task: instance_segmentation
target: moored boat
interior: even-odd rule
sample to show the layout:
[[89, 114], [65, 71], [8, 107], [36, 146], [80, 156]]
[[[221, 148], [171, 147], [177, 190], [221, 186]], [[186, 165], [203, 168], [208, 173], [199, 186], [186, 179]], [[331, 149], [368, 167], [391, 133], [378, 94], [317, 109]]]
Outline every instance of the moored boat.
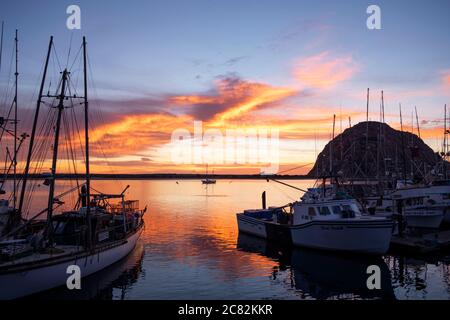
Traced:
[[342, 193], [336, 192], [331, 196], [314, 198], [308, 195], [300, 200], [281, 208], [273, 208], [258, 210], [247, 210], [237, 214], [238, 226], [240, 231], [271, 240], [288, 242], [297, 246], [328, 250], [358, 252], [370, 254], [385, 254], [389, 248], [393, 227], [393, 220], [383, 217], [363, 216], [356, 200]]
[[[85, 277], [101, 270], [122, 259], [132, 251], [144, 227], [143, 217], [146, 209], [140, 211], [138, 201], [126, 200], [125, 194], [129, 185], [119, 194], [108, 194], [97, 191], [90, 186], [89, 125], [87, 91], [87, 66], [86, 43], [84, 37], [82, 46], [83, 52], [84, 97], [71, 95], [75, 90], [71, 88], [70, 71], [64, 69], [61, 73], [61, 79], [54, 95], [43, 94], [49, 60], [53, 46], [53, 36], [50, 41], [34, 119], [27, 159], [21, 184], [21, 190], [17, 212], [21, 218], [24, 211], [26, 198], [31, 200], [33, 188], [29, 188], [29, 194], [25, 197], [32, 159], [32, 156], [37, 156], [35, 167], [41, 167], [46, 158], [46, 153], [36, 155], [36, 150], [41, 150], [42, 145], [35, 145], [36, 131], [40, 108], [44, 98], [49, 98], [53, 101], [48, 103], [57, 123], [47, 122], [48, 132], [53, 132], [51, 172], [42, 176], [46, 178], [42, 185], [48, 187], [48, 206], [0, 237], [0, 299], [14, 299], [66, 284], [71, 273], [78, 268], [80, 278]], [[85, 136], [82, 162], [84, 163], [84, 183], [77, 182], [76, 187], [59, 195], [55, 194], [60, 131], [63, 118], [67, 121], [65, 109], [74, 107], [72, 99], [82, 99], [76, 104], [83, 106], [84, 130]], [[65, 204], [60, 198], [75, 191], [79, 191], [79, 197], [73, 209], [56, 211]], [[46, 213], [46, 221], [36, 222], [38, 217]], [[34, 228], [35, 222], [43, 227]], [[72, 105], [66, 106], [66, 101], [71, 101]], [[71, 160], [75, 168], [75, 156]], [[70, 137], [65, 142], [70, 145]], [[74, 145], [67, 147], [73, 151]], [[32, 207], [33, 212], [37, 209]]]

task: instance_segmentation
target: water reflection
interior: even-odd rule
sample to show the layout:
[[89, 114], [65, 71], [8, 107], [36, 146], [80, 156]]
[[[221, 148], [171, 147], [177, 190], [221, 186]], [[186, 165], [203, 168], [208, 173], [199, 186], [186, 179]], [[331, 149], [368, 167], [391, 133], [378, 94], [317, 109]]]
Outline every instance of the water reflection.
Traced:
[[[380, 298], [385, 299], [395, 299], [393, 288], [391, 284], [390, 271], [383, 259], [378, 257], [365, 257], [357, 258], [344, 255], [338, 255], [326, 252], [304, 249], [285, 247], [254, 237], [240, 233], [238, 240], [238, 249], [248, 252], [257, 253], [279, 261], [280, 268], [273, 271], [272, 278], [276, 279], [280, 272], [290, 272], [291, 286], [303, 297], [310, 297], [316, 299], [355, 299], [359, 298], [368, 299]], [[368, 276], [366, 272], [368, 265], [378, 265], [381, 270], [381, 290], [369, 290], [366, 285]]]
[[[81, 292], [62, 290], [44, 293], [42, 298], [69, 299], [364, 299], [369, 298], [396, 299], [450, 299], [450, 256], [431, 259], [406, 257], [394, 254], [380, 258], [358, 259], [321, 252], [284, 248], [257, 238], [239, 235], [235, 214], [246, 208], [261, 208], [261, 192], [267, 191], [268, 206], [280, 206], [299, 198], [299, 193], [292, 189], [279, 189], [273, 184], [258, 180], [218, 180], [216, 185], [202, 185], [199, 180], [138, 180], [126, 181], [96, 180], [92, 182], [95, 189], [110, 193], [121, 192], [126, 185], [132, 185], [127, 192], [128, 199], [139, 199], [141, 207], [148, 205], [148, 211], [145, 217], [146, 227], [141, 237], [142, 245], [135, 254], [109, 269], [105, 269], [86, 283]], [[369, 264], [380, 264], [382, 273], [382, 291], [368, 291], [365, 286], [367, 278], [366, 269]], [[313, 181], [289, 181], [301, 189], [312, 186]], [[42, 202], [39, 209], [46, 204], [46, 198], [36, 198]], [[61, 185], [58, 192], [62, 192], [66, 189]]]
[[142, 242], [138, 242], [134, 250], [125, 258], [107, 268], [97, 273], [82, 279], [82, 290], [69, 290], [65, 287], [60, 287], [29, 297], [30, 298], [62, 300], [85, 300], [89, 299], [100, 300], [125, 300], [128, 292], [137, 281], [143, 272], [142, 263], [144, 256], [144, 246]]

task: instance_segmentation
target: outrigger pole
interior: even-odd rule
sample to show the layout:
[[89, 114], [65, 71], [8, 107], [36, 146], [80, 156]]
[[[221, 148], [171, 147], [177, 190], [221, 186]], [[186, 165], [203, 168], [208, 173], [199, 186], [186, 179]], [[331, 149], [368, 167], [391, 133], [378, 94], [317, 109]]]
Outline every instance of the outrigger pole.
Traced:
[[33, 151], [35, 135], [36, 135], [37, 123], [39, 116], [40, 107], [42, 102], [42, 97], [46, 78], [49, 60], [53, 43], [53, 36], [51, 36], [48, 48], [48, 52], [47, 55], [42, 79], [38, 98], [37, 105], [34, 118], [31, 135], [28, 153], [27, 158], [22, 185], [19, 204], [19, 211], [18, 209], [19, 214], [22, 214], [25, 193], [29, 172], [32, 153]]
[[19, 77], [18, 68], [18, 31], [16, 28], [15, 33], [15, 85], [14, 108], [14, 146], [13, 169], [13, 206], [14, 210], [16, 209], [17, 201], [17, 156], [18, 149], [17, 144], [17, 133], [18, 111], [18, 75]]

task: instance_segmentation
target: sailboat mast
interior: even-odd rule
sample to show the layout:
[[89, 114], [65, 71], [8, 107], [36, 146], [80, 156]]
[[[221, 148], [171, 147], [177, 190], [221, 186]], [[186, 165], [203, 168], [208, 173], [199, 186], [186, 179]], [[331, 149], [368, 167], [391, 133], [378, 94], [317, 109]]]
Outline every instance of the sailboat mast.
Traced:
[[53, 229], [52, 224], [52, 220], [54, 199], [55, 183], [56, 177], [57, 161], [59, 145], [59, 140], [61, 123], [62, 113], [64, 109], [64, 105], [66, 86], [68, 79], [68, 75], [69, 73], [66, 68], [63, 72], [62, 77], [61, 92], [60, 90], [59, 102], [57, 107], [58, 111], [56, 124], [55, 129], [55, 135], [53, 147], [53, 152], [51, 172], [48, 200], [47, 219], [47, 226], [46, 233], [47, 239], [51, 239]]
[[444, 178], [447, 179], [447, 167], [446, 163], [447, 159], [447, 106], [445, 103], [444, 108], [444, 144], [442, 147], [442, 151], [444, 154], [444, 165], [443, 169], [444, 173]]
[[17, 133], [18, 111], [18, 75], [19, 77], [18, 68], [18, 31], [16, 28], [15, 33], [15, 85], [14, 108], [14, 146], [13, 169], [13, 208], [16, 209], [17, 203], [17, 158]]
[[418, 118], [417, 108], [415, 105], [415, 112], [417, 127], [418, 133], [418, 137], [421, 138], [420, 129], [419, 119]]
[[88, 233], [87, 246], [89, 249], [91, 246], [92, 236], [90, 210], [90, 171], [89, 148], [89, 106], [88, 102], [87, 79], [87, 65], [86, 44], [86, 40], [83, 36], [83, 58], [84, 80], [84, 95], [85, 117], [84, 116], [85, 124], [85, 152], [86, 156], [85, 165], [86, 173], [85, 171], [86, 187], [87, 191], [86, 192], [87, 201], [86, 202], [86, 217]]
[[331, 178], [333, 175], [333, 142], [335, 134], [335, 124], [336, 116], [334, 113], [333, 118], [333, 125], [332, 138], [330, 144], [330, 167], [329, 169]]
[[19, 213], [22, 214], [25, 193], [29, 172], [30, 165], [34, 144], [35, 135], [36, 135], [37, 124], [39, 116], [40, 107], [42, 102], [42, 97], [46, 78], [51, 50], [53, 43], [53, 36], [51, 36], [48, 48], [48, 50], [42, 79], [39, 94], [35, 113], [34, 118], [30, 140], [29, 148], [27, 156], [27, 159], [24, 171], [24, 175], [22, 183], [20, 198], [19, 205]]
[[400, 116], [401, 134], [402, 155], [403, 169], [403, 182], [406, 186], [406, 158], [404, 142], [403, 122], [402, 119], [402, 113], [401, 102], [399, 105]]

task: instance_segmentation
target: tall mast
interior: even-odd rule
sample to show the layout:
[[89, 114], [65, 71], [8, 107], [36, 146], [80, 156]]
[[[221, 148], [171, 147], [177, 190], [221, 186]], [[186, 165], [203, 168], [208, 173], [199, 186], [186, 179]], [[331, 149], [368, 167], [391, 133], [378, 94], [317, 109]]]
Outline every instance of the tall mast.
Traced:
[[59, 140], [61, 123], [62, 113], [64, 109], [64, 105], [66, 86], [68, 80], [68, 76], [69, 72], [65, 69], [62, 74], [62, 81], [60, 94], [59, 98], [59, 102], [57, 107], [58, 111], [56, 124], [55, 129], [55, 135], [53, 147], [53, 153], [52, 162], [50, 183], [49, 188], [48, 203], [47, 216], [47, 226], [46, 233], [47, 239], [51, 240], [52, 233], [53, 229], [52, 222], [53, 209], [56, 174], [57, 164], [58, 151], [59, 147]]
[[13, 208], [16, 209], [17, 201], [17, 157], [17, 133], [18, 111], [18, 75], [19, 77], [18, 68], [18, 31], [16, 28], [15, 33], [15, 85], [14, 108], [14, 146], [13, 169]]
[[0, 39], [0, 70], [1, 72], [2, 60], [3, 43], [4, 24], [4, 21], [2, 21], [2, 25]]
[[366, 174], [366, 178], [368, 175], [369, 170], [368, 165], [368, 150], [369, 138], [368, 140], [369, 132], [369, 119], [368, 121], [369, 113], [369, 100], [370, 90], [368, 87], [367, 91], [366, 106], [366, 133], [365, 150], [364, 159]]
[[37, 123], [39, 116], [40, 107], [42, 102], [42, 97], [46, 78], [49, 60], [53, 43], [53, 36], [51, 36], [48, 48], [48, 51], [45, 64], [42, 81], [41, 82], [39, 94], [35, 113], [34, 118], [30, 140], [29, 148], [27, 158], [22, 185], [19, 204], [19, 213], [22, 214], [24, 198], [29, 171], [32, 153], [33, 151], [34, 141], [37, 127]]
[[418, 118], [417, 108], [415, 105], [415, 112], [417, 127], [418, 133], [418, 137], [421, 138], [420, 129], [419, 119]]
[[83, 37], [83, 57], [84, 79], [84, 91], [85, 121], [85, 151], [86, 157], [85, 161], [86, 169], [85, 175], [87, 192], [86, 193], [87, 200], [86, 203], [86, 217], [88, 233], [87, 246], [89, 249], [91, 246], [92, 236], [90, 210], [90, 171], [89, 148], [89, 106], [88, 102], [87, 79], [87, 66], [86, 43], [86, 39], [87, 38]]
[[335, 133], [335, 124], [336, 116], [334, 113], [333, 118], [333, 125], [332, 138], [330, 144], [330, 164], [330, 168], [329, 168], [331, 179], [333, 175], [333, 145]]
[[402, 113], [401, 102], [399, 105], [400, 116], [401, 134], [402, 155], [403, 165], [403, 182], [406, 186], [406, 158], [404, 142], [403, 121], [402, 123]]
[[443, 156], [443, 164], [444, 178], [447, 179], [447, 170], [446, 168], [447, 152], [447, 112], [446, 103], [444, 106], [444, 132], [443, 151], [444, 155]]

